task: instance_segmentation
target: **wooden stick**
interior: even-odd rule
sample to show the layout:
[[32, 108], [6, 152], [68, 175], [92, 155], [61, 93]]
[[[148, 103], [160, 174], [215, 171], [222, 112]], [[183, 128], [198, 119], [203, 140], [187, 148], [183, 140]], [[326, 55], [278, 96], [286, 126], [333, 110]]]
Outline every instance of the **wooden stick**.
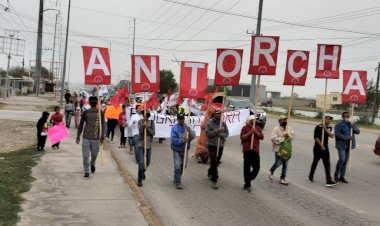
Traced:
[[[188, 143], [190, 142], [186, 142], [185, 144], [184, 157], [183, 163], [182, 176], [184, 176], [185, 172], [186, 165], [188, 152], [187, 147], [188, 149]], [[190, 114], [192, 106], [192, 98], [190, 98], [188, 102], [189, 106], [188, 114], [187, 117], [188, 117], [187, 128], [190, 128]], [[189, 133], [187, 130], [186, 132], [185, 138], [187, 141], [189, 137]]]
[[[257, 79], [256, 87], [255, 100], [255, 104], [254, 117], [253, 128], [257, 127], [256, 126], [257, 110], [258, 98], [260, 98], [259, 92], [260, 86], [261, 75], [258, 75], [256, 79]], [[250, 149], [253, 149], [254, 137], [255, 137], [254, 134], [252, 134], [250, 146]]]
[[[97, 89], [98, 103], [97, 102], [98, 108], [98, 112], [99, 128], [99, 139], [101, 138], [101, 134], [103, 133], [102, 127], [101, 114], [101, 109], [100, 109], [101, 107], [99, 95], [99, 85], [96, 86]], [[100, 149], [101, 165], [103, 166], [104, 161], [103, 154], [104, 149], [103, 148], [103, 144], [100, 144]]]
[[[325, 124], [326, 124], [325, 120], [326, 112], [326, 105], [327, 91], [328, 79], [326, 78], [325, 82], [325, 86], [324, 101], [323, 113], [322, 124], [322, 128], [325, 128]], [[322, 136], [321, 141], [322, 145], [324, 145], [324, 141], [325, 131], [326, 130], [322, 129]]]
[[[226, 86], [224, 86], [223, 94], [224, 92], [224, 94], [222, 102], [221, 116], [220, 121], [219, 129], [221, 129], [223, 124], [223, 117], [224, 111], [224, 107], [226, 96], [225, 97], [226, 90]], [[222, 138], [218, 137], [217, 150], [216, 156], [218, 160], [219, 150], [221, 139]]]
[[287, 119], [288, 117], [287, 121], [287, 125], [285, 129], [285, 132], [286, 130], [289, 135], [288, 127], [289, 129], [289, 127], [291, 115], [292, 106], [293, 102], [294, 90], [294, 85], [292, 85], [291, 94], [289, 102], [288, 112]]
[[[147, 167], [147, 130], [145, 125], [144, 130], [144, 168], [146, 171]], [[146, 110], [147, 110], [146, 107], [147, 102], [146, 97], [146, 92], [144, 92], [144, 103], [145, 101], [144, 108], [144, 116], [143, 121], [145, 124]]]
[[[354, 103], [352, 103], [351, 110], [351, 121], [350, 136], [353, 137], [353, 130], [352, 125], [354, 122]], [[349, 160], [348, 165], [349, 170], [347, 171], [351, 172], [351, 162], [352, 156], [351, 158], [352, 150], [352, 144], [353, 140], [351, 139], [350, 138], [349, 151]]]

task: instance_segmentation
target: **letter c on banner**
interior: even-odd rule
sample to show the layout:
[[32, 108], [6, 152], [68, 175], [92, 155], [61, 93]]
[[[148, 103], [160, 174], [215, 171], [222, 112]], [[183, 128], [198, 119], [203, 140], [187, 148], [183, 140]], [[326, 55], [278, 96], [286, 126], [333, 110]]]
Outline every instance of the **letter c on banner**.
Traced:
[[[220, 74], [221, 75], [226, 78], [230, 78], [234, 76], [238, 73], [239, 73], [241, 66], [241, 62], [242, 60], [238, 52], [234, 50], [224, 50], [220, 55], [217, 62], [217, 69]], [[234, 57], [235, 61], [235, 66], [232, 71], [228, 72], [225, 71], [223, 66], [224, 62], [224, 61], [227, 56], [231, 56]]]
[[301, 51], [297, 51], [292, 54], [291, 55], [288, 62], [288, 67], [290, 75], [295, 78], [299, 78], [303, 76], [304, 75], [306, 71], [305, 68], [302, 68], [298, 71], [300, 72], [295, 72], [294, 69], [294, 62], [297, 57], [302, 57], [300, 58], [304, 61], [307, 60], [307, 57], [305, 53]]

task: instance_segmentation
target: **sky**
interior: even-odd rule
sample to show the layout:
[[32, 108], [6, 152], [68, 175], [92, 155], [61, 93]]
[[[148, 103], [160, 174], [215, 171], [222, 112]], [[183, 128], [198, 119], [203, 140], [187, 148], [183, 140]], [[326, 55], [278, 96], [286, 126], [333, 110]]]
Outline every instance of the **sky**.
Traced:
[[[178, 80], [180, 70], [177, 60], [199, 61], [209, 63], [208, 77], [213, 80], [215, 72], [216, 48], [244, 48], [242, 73], [240, 83], [250, 83], [252, 77], [248, 74], [251, 40], [251, 33], [256, 29], [259, 0], [115, 0], [72, 0], [69, 32], [67, 70], [70, 84], [84, 84], [84, 70], [81, 46], [85, 45], [110, 48], [112, 80], [115, 85], [120, 79], [130, 79], [133, 29], [134, 17], [136, 22], [135, 32], [135, 54], [160, 55], [160, 69], [171, 69]], [[308, 78], [304, 87], [295, 87], [295, 92], [301, 96], [314, 98], [318, 94], [324, 93], [324, 79], [315, 79], [315, 68], [317, 44], [339, 44], [343, 46], [341, 59], [340, 70], [368, 70], [368, 79], [375, 79], [377, 73], [375, 69], [380, 61], [380, 25], [380, 0], [320, 0], [316, 1], [294, 0], [264, 0], [261, 35], [280, 36], [276, 76], [263, 76], [261, 82], [270, 91], [281, 91], [281, 96], [289, 96], [291, 87], [282, 85], [286, 61], [286, 51], [290, 49], [310, 51]], [[39, 0], [0, 0], [0, 35], [5, 35], [5, 29], [19, 30], [18, 37], [25, 40], [24, 57], [12, 57], [11, 66], [21, 66], [23, 59], [26, 67], [33, 66], [35, 62]], [[67, 19], [68, 0], [45, 0], [42, 66], [51, 68], [54, 31], [56, 15], [59, 10], [57, 35], [55, 61], [62, 60], [63, 50]], [[342, 91], [342, 79], [329, 81], [328, 92]], [[0, 54], [0, 67], [6, 68], [7, 59], [5, 54]]]

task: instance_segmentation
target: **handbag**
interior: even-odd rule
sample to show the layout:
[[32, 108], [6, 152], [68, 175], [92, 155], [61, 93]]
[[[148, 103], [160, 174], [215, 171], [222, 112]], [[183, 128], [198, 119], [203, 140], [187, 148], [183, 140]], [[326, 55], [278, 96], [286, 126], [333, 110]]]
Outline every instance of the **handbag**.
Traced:
[[277, 152], [277, 155], [283, 159], [285, 160], [289, 160], [291, 158], [292, 152], [292, 142], [290, 138], [286, 138]]

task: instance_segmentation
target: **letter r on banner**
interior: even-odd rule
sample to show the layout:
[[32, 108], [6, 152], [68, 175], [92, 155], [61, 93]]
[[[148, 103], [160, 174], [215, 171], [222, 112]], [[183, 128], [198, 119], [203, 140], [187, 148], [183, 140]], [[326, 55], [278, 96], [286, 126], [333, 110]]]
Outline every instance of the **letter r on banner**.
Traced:
[[183, 61], [181, 63], [180, 84], [180, 88], [179, 97], [186, 98], [204, 98], [207, 92], [207, 70], [208, 64], [201, 62], [195, 62]]
[[285, 74], [284, 81], [283, 85], [287, 85], [304, 86], [306, 81], [308, 69], [309, 57], [309, 52], [307, 51], [293, 50], [288, 50], [286, 69]]
[[215, 75], [214, 84], [216, 86], [225, 86], [238, 85], [239, 83], [241, 71], [243, 51], [242, 49], [217, 49], [217, 55]]
[[108, 52], [108, 48], [97, 47], [87, 46], [82, 46], [83, 56], [84, 61], [85, 79], [85, 85], [111, 85], [111, 77], [110, 60]]
[[367, 76], [367, 72], [365, 71], [358, 71], [344, 70], [343, 73], [343, 85], [342, 102], [345, 103], [366, 103]]
[[271, 36], [252, 36], [251, 51], [249, 70], [249, 74], [254, 75], [275, 75], [276, 73], [277, 60], [279, 43], [279, 37]]
[[316, 71], [316, 78], [318, 78], [339, 79], [339, 70], [341, 54], [342, 46], [340, 45], [334, 45], [318, 44], [317, 60]]
[[160, 89], [160, 85], [159, 56], [147, 55], [132, 55], [132, 92], [158, 92]]

